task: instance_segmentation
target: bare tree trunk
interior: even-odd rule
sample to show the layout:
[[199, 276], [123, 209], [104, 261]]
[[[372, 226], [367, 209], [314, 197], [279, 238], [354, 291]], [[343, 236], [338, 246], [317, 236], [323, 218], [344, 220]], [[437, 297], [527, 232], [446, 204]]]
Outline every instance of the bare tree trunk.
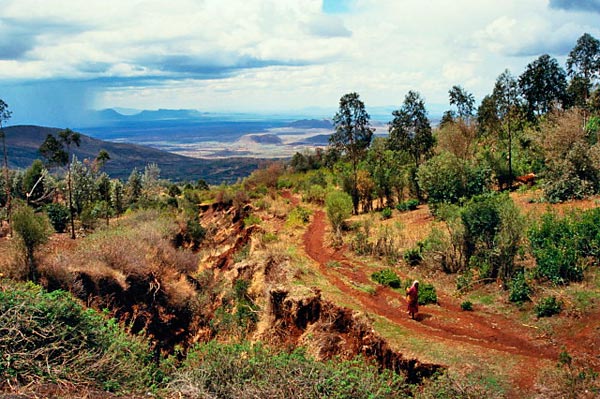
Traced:
[[71, 165], [69, 160], [68, 167], [68, 180], [69, 202], [70, 219], [71, 229], [71, 239], [75, 239], [76, 238], [75, 234], [74, 219], [74, 210], [72, 200], [72, 186], [71, 169]]
[[5, 134], [2, 130], [2, 126], [0, 124], [0, 133], [2, 137], [3, 151], [3, 168], [5, 183], [6, 204], [7, 216], [7, 220], [9, 228], [9, 235], [12, 236], [11, 213], [11, 185], [9, 179], [8, 161], [7, 154], [6, 139]]

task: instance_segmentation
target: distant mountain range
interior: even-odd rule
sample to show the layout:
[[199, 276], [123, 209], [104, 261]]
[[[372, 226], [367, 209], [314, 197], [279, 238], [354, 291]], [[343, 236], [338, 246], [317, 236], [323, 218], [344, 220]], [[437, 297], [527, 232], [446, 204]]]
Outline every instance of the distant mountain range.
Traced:
[[[247, 175], [260, 166], [266, 164], [266, 160], [250, 158], [202, 159], [187, 157], [148, 147], [134, 144], [107, 142], [82, 134], [80, 147], [71, 148], [73, 152], [80, 160], [87, 159], [94, 159], [102, 148], [109, 153], [111, 159], [106, 164], [104, 169], [111, 177], [126, 179], [134, 168], [142, 170], [150, 163], [156, 163], [161, 170], [161, 177], [181, 181], [195, 181], [201, 178], [212, 184], [218, 184], [224, 182], [232, 182]], [[13, 168], [27, 168], [36, 159], [41, 159], [38, 149], [49, 133], [55, 135], [62, 129], [35, 126], [21, 125], [4, 128], [8, 150], [9, 166]], [[175, 116], [179, 113], [164, 113], [159, 111], [161, 117], [168, 115]], [[146, 115], [141, 117], [155, 117]]]
[[297, 120], [288, 116], [269, 116], [249, 114], [215, 114], [183, 109], [179, 110], [160, 109], [153, 111], [142, 111], [132, 114], [122, 114], [113, 109], [106, 109], [99, 111], [91, 111], [85, 124], [73, 127], [79, 131], [97, 139], [141, 144], [163, 149], [165, 145], [198, 143], [205, 142], [216, 142], [231, 143], [248, 134], [269, 133], [271, 129], [288, 128], [293, 130], [326, 129], [333, 129], [330, 120], [304, 119]]

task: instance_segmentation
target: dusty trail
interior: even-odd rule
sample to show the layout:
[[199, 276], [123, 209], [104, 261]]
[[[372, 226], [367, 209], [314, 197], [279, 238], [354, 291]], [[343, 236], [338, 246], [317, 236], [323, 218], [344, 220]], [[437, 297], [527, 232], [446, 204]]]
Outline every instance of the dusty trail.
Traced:
[[[344, 256], [343, 250], [335, 251], [325, 246], [326, 217], [323, 211], [317, 211], [304, 237], [305, 252], [318, 263], [320, 272], [335, 286], [345, 294], [359, 302], [365, 312], [384, 317], [395, 324], [417, 332], [421, 336], [443, 341], [449, 345], [466, 344], [478, 347], [483, 351], [493, 350], [523, 357], [518, 370], [514, 370], [517, 384], [524, 388], [532, 388], [534, 375], [530, 370], [536, 370], [540, 360], [557, 360], [558, 352], [554, 346], [536, 339], [532, 330], [501, 316], [484, 312], [464, 312], [456, 302], [449, 296], [439, 293], [440, 304], [421, 307], [420, 314], [417, 321], [409, 319], [405, 311], [406, 302], [402, 294], [385, 287], [379, 287], [374, 296], [357, 288], [360, 284], [369, 284], [369, 277], [359, 263], [350, 260]], [[342, 266], [334, 269], [327, 265], [333, 260]]]

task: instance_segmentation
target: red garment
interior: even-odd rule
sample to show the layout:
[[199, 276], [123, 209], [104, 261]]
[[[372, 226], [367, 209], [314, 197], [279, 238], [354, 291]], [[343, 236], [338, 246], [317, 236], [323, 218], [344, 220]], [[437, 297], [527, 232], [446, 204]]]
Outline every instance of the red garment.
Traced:
[[413, 284], [407, 292], [407, 296], [408, 304], [407, 309], [409, 313], [409, 314], [413, 315], [417, 313], [418, 311], [418, 286], [417, 286]]

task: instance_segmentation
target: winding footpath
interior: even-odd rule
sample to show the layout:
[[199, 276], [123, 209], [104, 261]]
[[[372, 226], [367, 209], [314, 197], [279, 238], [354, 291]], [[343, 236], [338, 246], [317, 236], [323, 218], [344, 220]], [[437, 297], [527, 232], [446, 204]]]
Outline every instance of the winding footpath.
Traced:
[[[304, 247], [306, 254], [318, 264], [319, 272], [327, 278], [330, 283], [360, 304], [364, 312], [374, 314], [384, 318], [395, 324], [412, 331], [424, 338], [442, 342], [448, 346], [467, 345], [475, 351], [485, 353], [491, 350], [501, 352], [508, 355], [519, 355], [520, 361], [513, 371], [515, 382], [521, 389], [532, 390], [535, 382], [535, 372], [542, 361], [555, 361], [558, 356], [559, 348], [532, 335], [537, 331], [517, 323], [500, 315], [484, 312], [463, 312], [454, 299], [442, 293], [437, 293], [440, 304], [421, 307], [420, 316], [417, 321], [409, 319], [405, 311], [406, 302], [402, 294], [385, 287], [379, 287], [374, 295], [358, 289], [361, 284], [370, 284], [369, 277], [365, 272], [366, 267], [345, 257], [343, 251], [335, 251], [324, 244], [327, 223], [326, 216], [323, 211], [316, 211], [312, 222], [304, 235]], [[334, 260], [341, 265], [334, 269], [327, 265]]]

